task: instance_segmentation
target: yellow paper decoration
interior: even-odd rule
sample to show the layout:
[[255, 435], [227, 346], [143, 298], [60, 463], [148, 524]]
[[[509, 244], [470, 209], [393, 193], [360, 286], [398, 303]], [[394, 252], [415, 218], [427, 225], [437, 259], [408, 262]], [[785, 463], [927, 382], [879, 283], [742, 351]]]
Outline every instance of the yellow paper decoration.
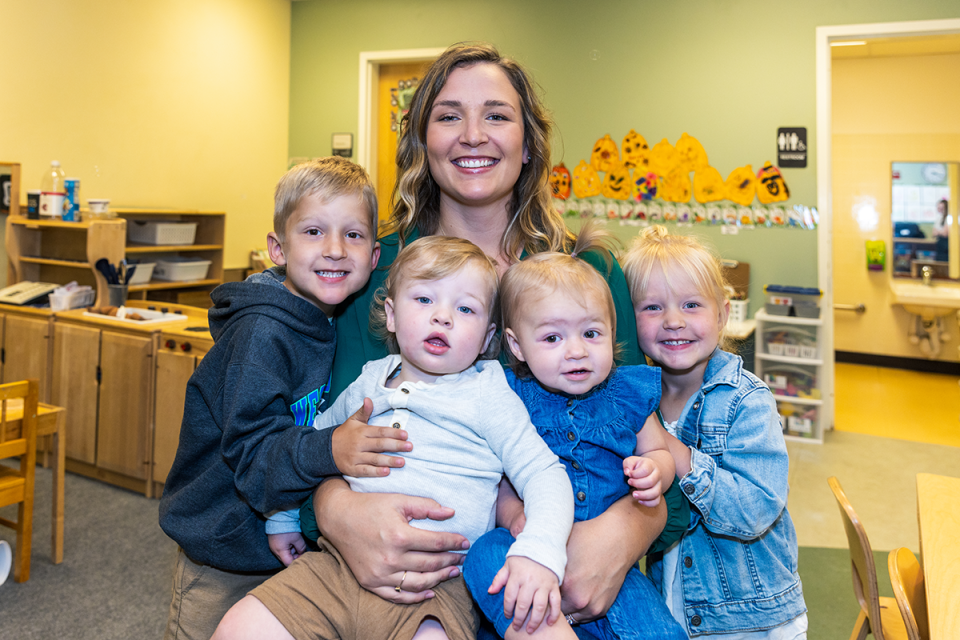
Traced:
[[678, 141], [675, 148], [680, 158], [680, 165], [687, 171], [695, 171], [708, 165], [708, 160], [707, 155], [701, 143], [695, 138], [684, 132]]
[[650, 155], [650, 170], [660, 176], [666, 176], [680, 164], [680, 158], [674, 146], [670, 144], [668, 140], [664, 138], [652, 148]]
[[733, 170], [725, 180], [725, 193], [726, 199], [743, 206], [748, 206], [753, 200], [755, 192], [756, 179], [750, 164]]
[[616, 144], [609, 135], [606, 135], [595, 143], [591, 156], [591, 166], [597, 171], [601, 171], [605, 172], [609, 171], [620, 162], [619, 157], [619, 153]]
[[716, 168], [707, 165], [695, 171], [693, 181], [693, 188], [694, 196], [697, 202], [704, 203], [714, 202], [724, 199], [725, 195], [725, 184], [722, 176]]
[[768, 204], [788, 200], [790, 193], [779, 169], [767, 161], [757, 175], [756, 194], [759, 201], [763, 204]]
[[623, 164], [630, 169], [635, 169], [639, 167], [644, 173], [649, 169], [650, 153], [649, 147], [644, 137], [631, 129], [629, 133], [624, 137], [621, 147], [623, 154]]
[[602, 194], [606, 197], [621, 200], [627, 200], [630, 196], [633, 184], [630, 175], [629, 169], [623, 164], [618, 164], [607, 172], [602, 184]]
[[581, 160], [579, 164], [575, 167], [573, 174], [573, 191], [577, 198], [585, 198], [598, 195], [601, 191], [601, 181], [595, 169], [584, 160]]

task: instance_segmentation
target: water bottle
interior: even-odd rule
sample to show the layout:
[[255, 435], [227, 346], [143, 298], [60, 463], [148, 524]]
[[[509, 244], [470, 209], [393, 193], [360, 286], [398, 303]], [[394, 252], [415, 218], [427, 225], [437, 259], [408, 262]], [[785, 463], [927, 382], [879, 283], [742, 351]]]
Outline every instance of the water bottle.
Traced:
[[64, 201], [66, 193], [65, 186], [65, 174], [60, 165], [59, 161], [54, 160], [49, 168], [42, 177], [39, 210], [40, 218], [62, 219]]

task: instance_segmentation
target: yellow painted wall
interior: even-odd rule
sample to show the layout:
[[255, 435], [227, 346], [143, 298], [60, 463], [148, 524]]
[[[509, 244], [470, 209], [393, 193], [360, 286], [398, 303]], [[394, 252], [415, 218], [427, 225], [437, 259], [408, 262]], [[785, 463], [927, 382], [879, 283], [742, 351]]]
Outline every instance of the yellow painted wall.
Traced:
[[[906, 336], [914, 318], [892, 303], [890, 289], [892, 253], [891, 194], [891, 163], [895, 161], [960, 161], [960, 54], [909, 57], [835, 60], [833, 64], [833, 148], [834, 302], [840, 304], [864, 303], [868, 311], [862, 315], [840, 311], [835, 312], [835, 346], [837, 350], [905, 357], [922, 357], [917, 346], [910, 344]], [[865, 240], [881, 239], [887, 242], [888, 268], [880, 273], [866, 270]], [[958, 361], [958, 330], [954, 317], [946, 318], [952, 339], [943, 345], [938, 360]]]
[[2, 3], [3, 35], [0, 39], [0, 160], [22, 163], [22, 191], [39, 188], [40, 177], [53, 158], [59, 160], [68, 175], [81, 178], [81, 197], [109, 197], [113, 205], [210, 209], [227, 211], [225, 267], [246, 267], [250, 249], [266, 246], [265, 235], [272, 227], [272, 189], [286, 168], [289, 115], [290, 4], [288, 0], [35, 0]]

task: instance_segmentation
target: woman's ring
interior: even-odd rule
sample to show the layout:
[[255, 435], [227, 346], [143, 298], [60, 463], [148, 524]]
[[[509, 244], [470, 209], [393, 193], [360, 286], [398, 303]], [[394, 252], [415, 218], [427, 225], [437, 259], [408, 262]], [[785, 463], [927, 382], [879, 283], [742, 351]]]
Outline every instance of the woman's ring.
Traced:
[[569, 614], [565, 616], [566, 621], [572, 626], [577, 624], [573, 616], [573, 614]]
[[399, 584], [395, 587], [395, 592], [399, 594], [401, 591], [403, 583], [407, 574], [407, 571], [404, 571]]

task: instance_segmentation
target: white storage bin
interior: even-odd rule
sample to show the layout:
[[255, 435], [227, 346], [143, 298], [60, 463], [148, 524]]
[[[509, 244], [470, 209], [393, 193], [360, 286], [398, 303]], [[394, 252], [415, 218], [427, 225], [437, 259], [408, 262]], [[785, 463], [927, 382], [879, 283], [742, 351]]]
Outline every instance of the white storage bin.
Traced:
[[771, 363], [763, 368], [762, 379], [770, 388], [773, 393], [778, 396], [789, 396], [817, 400], [821, 399], [821, 393], [818, 383], [818, 367], [809, 365]]
[[151, 279], [156, 263], [137, 263], [135, 271], [127, 284], [128, 286], [143, 285], [148, 283]]
[[77, 291], [73, 291], [63, 294], [49, 293], [49, 300], [51, 311], [62, 311], [89, 306], [94, 302], [96, 295], [96, 290], [92, 289], [84, 289]]
[[745, 322], [748, 318], [747, 314], [749, 305], [749, 300], [730, 300], [730, 313], [728, 321], [730, 322], [741, 323]]
[[817, 355], [816, 338], [816, 333], [808, 328], [794, 325], [777, 324], [763, 329], [762, 331], [766, 352], [772, 355], [811, 359], [816, 359]]
[[807, 438], [814, 438], [818, 431], [819, 414], [820, 410], [819, 406], [782, 401], [778, 401], [778, 411], [781, 417], [782, 428], [784, 435]]
[[173, 281], [188, 281], [205, 279], [212, 261], [183, 257], [171, 257], [164, 259], [159, 259], [153, 271], [153, 277], [158, 280]]
[[161, 222], [149, 222], [133, 220], [129, 220], [127, 228], [128, 239], [132, 242], [154, 245], [193, 245], [196, 235], [197, 223]]

